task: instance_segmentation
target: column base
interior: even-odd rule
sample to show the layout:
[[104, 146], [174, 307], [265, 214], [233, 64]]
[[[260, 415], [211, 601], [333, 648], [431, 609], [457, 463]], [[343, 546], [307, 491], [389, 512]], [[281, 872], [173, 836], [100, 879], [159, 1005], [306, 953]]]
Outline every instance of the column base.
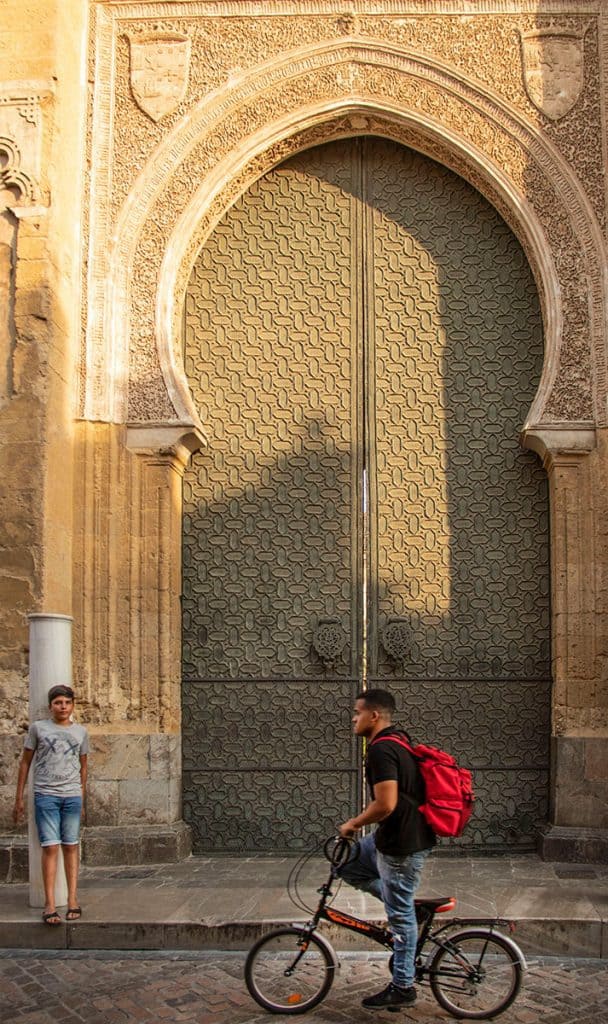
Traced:
[[29, 877], [28, 863], [29, 859], [28, 838], [24, 835], [11, 836], [7, 835], [0, 835], [0, 883], [20, 883], [27, 882]]
[[188, 857], [191, 853], [192, 846], [191, 829], [184, 821], [178, 821], [170, 824], [137, 826], [133, 825], [84, 827], [82, 831], [81, 845], [83, 865], [92, 866], [135, 865], [178, 862]]
[[541, 860], [563, 862], [594, 863], [606, 863], [608, 859], [608, 829], [598, 829], [570, 827], [554, 825], [549, 825], [539, 836], [537, 849]]

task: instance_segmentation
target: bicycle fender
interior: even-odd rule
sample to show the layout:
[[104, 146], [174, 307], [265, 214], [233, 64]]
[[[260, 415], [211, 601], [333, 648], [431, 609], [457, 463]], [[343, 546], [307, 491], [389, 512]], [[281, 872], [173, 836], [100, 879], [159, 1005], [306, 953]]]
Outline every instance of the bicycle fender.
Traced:
[[[494, 934], [499, 934], [501, 938], [512, 950], [517, 957], [523, 970], [527, 970], [528, 968], [527, 962], [521, 949], [511, 937], [504, 934], [503, 932], [495, 931]], [[489, 931], [489, 929], [482, 929], [485, 931]]]
[[[315, 938], [327, 951], [331, 959], [334, 971], [339, 967], [338, 959], [333, 947], [327, 938], [323, 934], [316, 930], [311, 934], [314, 934]], [[298, 923], [292, 923], [291, 927], [300, 931], [303, 930], [302, 925]]]
[[[502, 941], [510, 948], [519, 962], [522, 970], [527, 971], [528, 967], [526, 960], [522, 951], [518, 945], [508, 936], [497, 929], [492, 929], [482, 926], [466, 928], [441, 936], [444, 941], [457, 941], [461, 936], [475, 933], [478, 934], [486, 934], [489, 936], [499, 936]], [[437, 947], [433, 947], [426, 958], [425, 967], [429, 967], [431, 962], [437, 951]], [[444, 927], [441, 931], [445, 931]]]

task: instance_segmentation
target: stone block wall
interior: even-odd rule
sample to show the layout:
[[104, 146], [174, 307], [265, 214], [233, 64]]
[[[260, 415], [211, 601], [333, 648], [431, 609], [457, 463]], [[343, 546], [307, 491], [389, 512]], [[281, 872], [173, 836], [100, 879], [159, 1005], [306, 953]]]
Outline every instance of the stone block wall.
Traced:
[[0, 830], [13, 837], [7, 846], [14, 851], [21, 844], [12, 831], [11, 815], [17, 766], [28, 718], [28, 613], [44, 610], [70, 615], [72, 602], [70, 566], [72, 555], [72, 513], [74, 394], [80, 324], [78, 301], [80, 286], [81, 191], [86, 94], [82, 88], [88, 4], [72, 0], [3, 0], [0, 13], [0, 363], [0, 647]]
[[577, 737], [573, 736], [556, 736], [552, 742], [552, 774], [556, 781], [553, 794], [552, 818], [563, 827], [579, 827], [608, 830], [608, 744], [605, 738], [600, 736]]
[[186, 857], [191, 851], [190, 831], [181, 820], [181, 743], [178, 735], [133, 733], [118, 735], [95, 734], [91, 737], [90, 770], [87, 807], [87, 824], [83, 831], [83, 858], [85, 863], [97, 865], [121, 863], [128, 864], [168, 862]]
[[172, 823], [181, 818], [181, 745], [179, 736], [162, 734], [150, 735], [129, 734], [108, 736], [93, 735], [90, 758], [91, 774], [87, 811], [90, 823], [98, 826], [155, 825]]

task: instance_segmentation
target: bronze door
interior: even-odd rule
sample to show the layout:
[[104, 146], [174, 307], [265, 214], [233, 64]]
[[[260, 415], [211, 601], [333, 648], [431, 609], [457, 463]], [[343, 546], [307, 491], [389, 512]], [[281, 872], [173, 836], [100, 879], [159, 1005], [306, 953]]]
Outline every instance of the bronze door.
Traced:
[[426, 158], [384, 140], [360, 138], [308, 150], [257, 181], [223, 218], [197, 260], [186, 299], [186, 360], [189, 379], [211, 442], [186, 473], [184, 496], [184, 664], [183, 697], [184, 815], [192, 824], [198, 850], [293, 850], [313, 845], [351, 812], [361, 793], [360, 754], [350, 735], [350, 709], [361, 686], [384, 685], [397, 696], [401, 720], [418, 738], [446, 746], [474, 768], [480, 809], [464, 842], [492, 848], [529, 845], [545, 812], [549, 697], [547, 499], [543, 473], [516, 439], [538, 381], [542, 359], [540, 316], [531, 274], [519, 245], [493, 209], [463, 180]]

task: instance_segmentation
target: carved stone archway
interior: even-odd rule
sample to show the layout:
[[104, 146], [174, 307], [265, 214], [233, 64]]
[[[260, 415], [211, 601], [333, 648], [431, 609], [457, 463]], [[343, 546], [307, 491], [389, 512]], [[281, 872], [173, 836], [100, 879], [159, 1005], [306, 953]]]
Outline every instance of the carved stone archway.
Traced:
[[[254, 178], [299, 149], [348, 134], [377, 133], [411, 145], [461, 174], [494, 204], [524, 246], [537, 280], [544, 313], [547, 356], [543, 378], [529, 421], [604, 423], [607, 414], [601, 268], [604, 257], [601, 233], [586, 196], [566, 161], [538, 127], [497, 95], [428, 58], [377, 42], [349, 38], [302, 50], [237, 77], [210, 102], [201, 103], [171, 131], [140, 174], [117, 219], [109, 261], [93, 238], [94, 272], [90, 299], [97, 308], [89, 327], [89, 353], [95, 353], [99, 373], [87, 373], [85, 416], [102, 413], [117, 421], [183, 421], [192, 412], [179, 366], [178, 346], [180, 301], [195, 254], [221, 213]], [[105, 282], [110, 275], [105, 301], [95, 299], [95, 278]], [[151, 408], [150, 395], [163, 380], [165, 396]], [[583, 272], [588, 285], [583, 294], [577, 283]], [[589, 371], [585, 385], [583, 367]]]
[[[179, 645], [174, 634], [179, 620], [180, 504], [178, 479], [189, 453], [203, 443], [204, 433], [188, 390], [181, 354], [181, 310], [187, 282], [196, 254], [225, 211], [253, 180], [297, 151], [335, 139], [359, 134], [380, 135], [419, 150], [463, 176], [493, 204], [523, 245], [536, 279], [545, 321], [545, 363], [539, 389], [523, 428], [523, 442], [545, 457], [552, 484], [554, 607], [560, 612], [554, 619], [554, 730], [559, 734], [577, 726], [569, 711], [571, 676], [590, 681], [598, 670], [591, 647], [573, 658], [579, 633], [600, 629], [591, 597], [585, 595], [584, 573], [568, 578], [571, 562], [586, 565], [586, 510], [596, 429], [607, 427], [604, 279], [605, 251], [600, 227], [586, 194], [567, 161], [535, 121], [491, 89], [428, 56], [372, 39], [349, 36], [295, 50], [231, 77], [224, 85], [195, 104], [164, 136], [140, 172], [112, 222], [112, 193], [99, 168], [93, 174], [94, 212], [90, 242], [89, 315], [83, 365], [82, 412], [88, 437], [82, 451], [89, 464], [112, 465], [125, 510], [133, 494], [150, 496], [141, 521], [145, 544], [132, 546], [120, 572], [104, 584], [117, 592], [101, 602], [110, 609], [108, 653], [85, 655], [85, 678], [104, 679], [110, 655], [132, 694], [128, 715], [146, 718], [162, 730], [179, 732]], [[107, 537], [114, 531], [107, 508], [118, 492], [110, 486], [103, 495], [92, 488], [83, 498], [82, 522], [100, 513], [107, 518]], [[109, 90], [97, 95], [93, 128], [109, 146]], [[79, 614], [85, 624], [92, 622], [103, 633], [94, 587], [86, 587]], [[119, 635], [117, 616], [110, 613], [127, 586], [131, 588], [130, 626]], [[171, 751], [169, 773], [173, 781], [179, 776], [179, 751]], [[113, 441], [101, 436], [107, 429], [92, 426], [95, 419], [115, 425]], [[572, 508], [577, 531], [564, 527], [564, 508]], [[157, 538], [160, 552], [153, 567], [145, 560]], [[179, 813], [179, 801], [173, 798], [168, 813], [172, 822]]]

